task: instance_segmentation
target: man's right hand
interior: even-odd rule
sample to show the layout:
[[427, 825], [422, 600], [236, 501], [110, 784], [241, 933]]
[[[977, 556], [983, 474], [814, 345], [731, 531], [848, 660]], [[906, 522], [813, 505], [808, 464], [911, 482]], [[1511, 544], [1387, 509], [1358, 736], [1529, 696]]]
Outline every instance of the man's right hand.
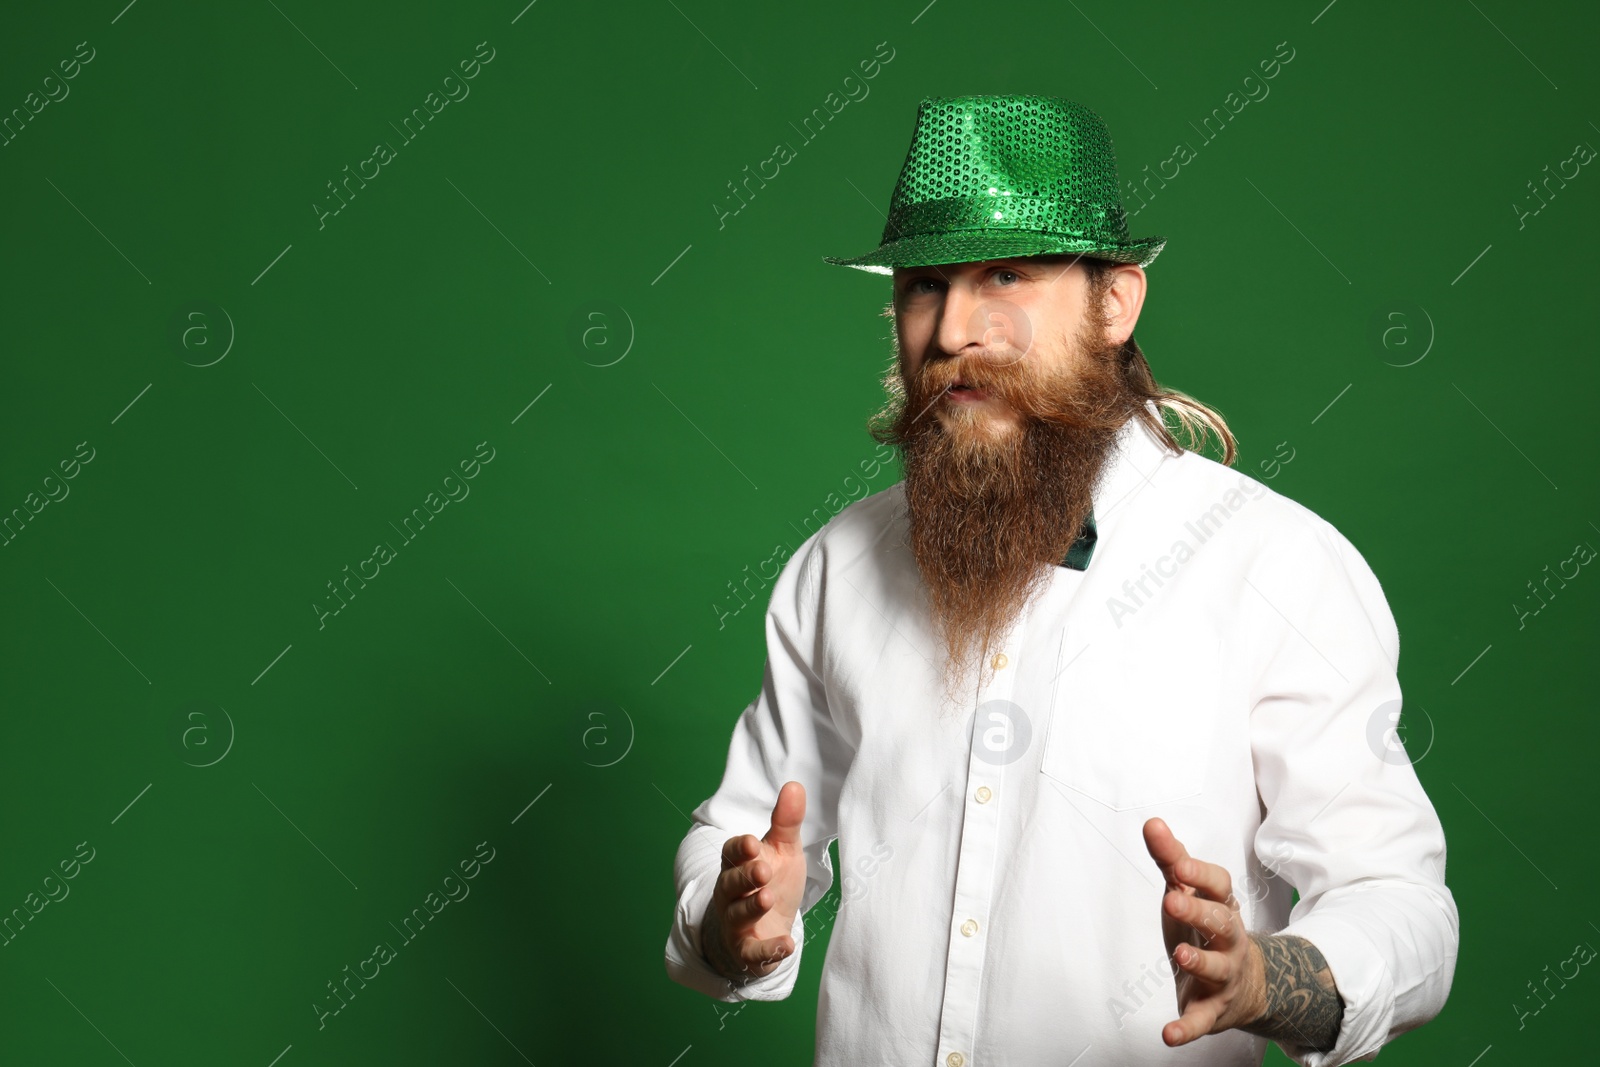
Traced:
[[758, 839], [752, 833], [729, 838], [722, 849], [722, 866], [702, 928], [702, 940], [709, 963], [727, 978], [737, 982], [765, 976], [797, 948], [790, 931], [801, 904], [806, 879], [806, 860], [799, 835], [805, 811], [804, 785], [791, 780], [780, 789], [766, 836]]

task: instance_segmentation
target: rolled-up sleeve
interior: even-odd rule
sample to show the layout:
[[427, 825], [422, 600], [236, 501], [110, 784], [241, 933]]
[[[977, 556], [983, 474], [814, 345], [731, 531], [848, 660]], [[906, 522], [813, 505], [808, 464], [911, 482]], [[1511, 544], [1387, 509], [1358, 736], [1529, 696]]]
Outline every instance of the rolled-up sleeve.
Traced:
[[[779, 1000], [790, 996], [798, 976], [803, 944], [803, 916], [833, 886], [834, 874], [828, 848], [837, 835], [838, 795], [853, 752], [834, 725], [818, 669], [825, 649], [820, 625], [824, 529], [814, 533], [784, 565], [774, 583], [765, 622], [766, 658], [762, 688], [734, 725], [720, 788], [692, 812], [693, 824], [678, 847], [674, 867], [677, 903], [665, 951], [666, 972], [674, 981], [720, 1001]], [[700, 927], [721, 870], [722, 847], [729, 838], [744, 833], [765, 836], [781, 785], [793, 780], [805, 786], [806, 810], [800, 833], [807, 871], [801, 907], [790, 930], [797, 949], [765, 976], [737, 983], [722, 977], [710, 966], [704, 954]]]
[[[1411, 763], [1426, 751], [1407, 751], [1395, 734], [1401, 704], [1398, 630], [1378, 580], [1354, 546], [1331, 525], [1307, 510], [1293, 535], [1274, 539], [1252, 570], [1246, 596], [1256, 598], [1262, 624], [1257, 631], [1263, 666], [1252, 698], [1250, 732], [1258, 792], [1265, 812], [1253, 843], [1259, 861], [1300, 894], [1281, 933], [1310, 940], [1326, 959], [1345, 1006], [1335, 1047], [1318, 1052], [1284, 1039], [1277, 1043], [1300, 1067], [1328, 1067], [1376, 1057], [1383, 1044], [1437, 1016], [1449, 995], [1458, 949], [1460, 916], [1444, 880], [1446, 851], [1442, 827]], [[1431, 728], [1412, 739], [1417, 746], [1431, 744]]]

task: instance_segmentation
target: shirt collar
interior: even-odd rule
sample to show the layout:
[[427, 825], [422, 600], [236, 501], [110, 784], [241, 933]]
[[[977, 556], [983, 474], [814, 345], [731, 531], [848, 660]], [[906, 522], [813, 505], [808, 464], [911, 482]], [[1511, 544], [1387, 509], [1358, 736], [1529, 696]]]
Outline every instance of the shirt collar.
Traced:
[[[1129, 418], [1120, 430], [1106, 459], [1104, 472], [1092, 495], [1093, 503], [1076, 539], [1059, 565], [1074, 570], [1085, 571], [1091, 560], [1100, 535], [1096, 520], [1097, 511], [1104, 521], [1120, 511], [1122, 505], [1146, 485], [1157, 467], [1170, 455], [1163, 442], [1149, 430], [1141, 419], [1136, 416]], [[1159, 418], [1161, 409], [1152, 401], [1146, 400], [1145, 408]]]

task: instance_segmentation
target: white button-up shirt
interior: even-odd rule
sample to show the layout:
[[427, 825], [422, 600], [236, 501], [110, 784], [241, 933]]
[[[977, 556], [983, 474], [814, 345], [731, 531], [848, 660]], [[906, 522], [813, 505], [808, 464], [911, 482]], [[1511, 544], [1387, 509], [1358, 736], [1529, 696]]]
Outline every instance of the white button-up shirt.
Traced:
[[[1449, 993], [1458, 947], [1459, 914], [1445, 880], [1443, 829], [1394, 730], [1400, 706], [1397, 628], [1378, 581], [1355, 547], [1322, 517], [1244, 474], [1191, 451], [1172, 456], [1137, 418], [1125, 425], [1092, 501], [1099, 540], [1084, 571], [1060, 567], [1002, 642], [992, 679], [963, 709], [940, 716], [939, 650], [916, 564], [906, 544], [903, 482], [852, 503], [803, 543], [775, 580], [766, 620], [767, 661], [761, 691], [736, 721], [718, 790], [698, 807], [674, 862], [678, 903], [664, 955], [672, 979], [724, 1002], [783, 999], [792, 992], [803, 953], [804, 915], [835, 881], [828, 843], [837, 838], [844, 890], [821, 973], [815, 1064], [989, 1067], [1260, 1064], [1267, 1039], [1234, 1029], [1168, 1049], [1160, 1029], [1180, 1014], [1160, 920], [1164, 882], [1142, 839], [1142, 823], [1160, 815], [1192, 856], [1227, 868], [1250, 931], [1302, 935], [1324, 954], [1345, 1005], [1336, 1047], [1324, 1053], [1279, 1043], [1303, 1067], [1372, 1059], [1384, 1043], [1436, 1016]], [[767, 976], [735, 986], [717, 975], [704, 960], [699, 930], [730, 835], [766, 833], [778, 790], [789, 779], [805, 785], [806, 891], [791, 932], [798, 949]]]

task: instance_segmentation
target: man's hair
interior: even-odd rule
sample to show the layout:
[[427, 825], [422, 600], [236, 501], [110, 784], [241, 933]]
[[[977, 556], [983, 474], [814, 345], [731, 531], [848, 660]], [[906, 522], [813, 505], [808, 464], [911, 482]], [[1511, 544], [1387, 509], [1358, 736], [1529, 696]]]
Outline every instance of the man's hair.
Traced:
[[[1208, 432], [1215, 435], [1223, 452], [1221, 463], [1231, 466], [1238, 457], [1237, 443], [1221, 413], [1188, 394], [1160, 385], [1134, 337], [1131, 333], [1118, 352], [1120, 370], [1129, 389], [1142, 399], [1154, 400], [1158, 412], [1153, 415], [1141, 405], [1137, 416], [1174, 451], [1188, 450], [1199, 452], [1204, 446]], [[1100, 307], [1113, 282], [1113, 272], [1119, 263], [1082, 255], [1077, 261], [1085, 267], [1088, 283], [1087, 297], [1091, 307]], [[1178, 440], [1160, 416], [1170, 409], [1183, 429], [1184, 443]]]
[[[1237, 443], [1221, 413], [1191, 396], [1178, 390], [1161, 386], [1131, 332], [1118, 351], [1119, 370], [1128, 389], [1141, 400], [1136, 416], [1175, 453], [1187, 450], [1198, 452], [1204, 447], [1208, 433], [1216, 435], [1222, 452], [1221, 463], [1231, 466], [1238, 457]], [[1070, 266], [1075, 261], [1084, 267], [1087, 280], [1087, 298], [1091, 309], [1103, 309], [1105, 298], [1113, 284], [1116, 262], [1084, 255], [1054, 254], [1027, 258]], [[1167, 411], [1174, 413], [1185, 439], [1180, 442], [1167, 425], [1162, 415]], [[892, 298], [880, 314], [893, 322], [895, 315]], [[1142, 405], [1144, 400], [1154, 401], [1158, 412], [1153, 415]], [[892, 361], [898, 362], [898, 336], [891, 330], [895, 353]]]

